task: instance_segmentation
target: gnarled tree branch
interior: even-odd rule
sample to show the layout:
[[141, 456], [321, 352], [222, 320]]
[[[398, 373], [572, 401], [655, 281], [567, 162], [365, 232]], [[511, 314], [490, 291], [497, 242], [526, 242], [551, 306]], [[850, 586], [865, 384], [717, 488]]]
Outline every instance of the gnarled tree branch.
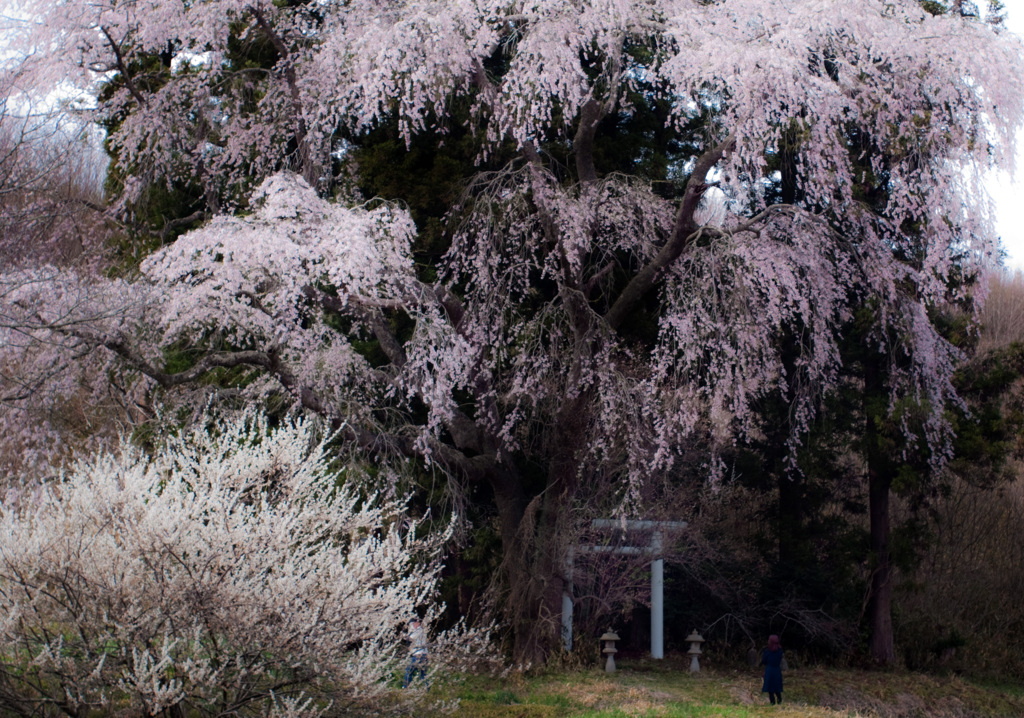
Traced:
[[706, 187], [707, 175], [718, 161], [736, 145], [736, 134], [730, 134], [723, 142], [703, 153], [697, 160], [684, 192], [669, 239], [656, 256], [634, 276], [621, 293], [604, 317], [606, 322], [613, 330], [617, 330], [628, 315], [657, 283], [665, 269], [682, 255], [697, 227], [693, 217]]

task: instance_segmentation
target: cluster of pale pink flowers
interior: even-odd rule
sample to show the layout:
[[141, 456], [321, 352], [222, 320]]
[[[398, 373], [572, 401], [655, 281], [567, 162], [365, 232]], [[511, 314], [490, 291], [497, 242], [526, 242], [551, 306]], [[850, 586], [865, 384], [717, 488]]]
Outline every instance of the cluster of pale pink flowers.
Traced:
[[[136, 368], [145, 348], [153, 376], [161, 349], [181, 346], [221, 362], [253, 369], [238, 388], [246, 400], [286, 389], [318, 412], [369, 424], [421, 400], [429, 415], [395, 441], [419, 431], [414, 453], [426, 456], [458, 417], [459, 395], [469, 391], [482, 410], [473, 419], [514, 451], [531, 415], [542, 425], [559, 402], [595, 387], [599, 394], [592, 449], [615, 462], [627, 451], [633, 478], [668, 468], [687, 434], [707, 423], [722, 437], [751, 429], [757, 399], [776, 389], [796, 404], [797, 429], [807, 426], [811, 397], [838, 380], [841, 334], [852, 302], [877, 301], [881, 313], [871, 342], [882, 354], [907, 360], [892, 367], [891, 398], [912, 395], [935, 408], [929, 439], [948, 437], [940, 411], [953, 394], [949, 380], [955, 355], [925, 318], [960, 273], [970, 276], [989, 262], [995, 241], [981, 178], [992, 165], [1008, 165], [1024, 111], [1019, 40], [957, 17], [931, 15], [915, 0], [850, 0], [840, 15], [827, 0], [723, 0], [439, 0], [302, 4], [228, 0], [183, 4], [174, 0], [91, 4], [25, 0], [38, 21], [15, 46], [60, 49], [25, 65], [34, 78], [119, 72], [122, 81], [98, 106], [98, 116], [120, 119], [109, 140], [126, 166], [139, 166], [138, 186], [123, 193], [127, 202], [150, 183], [183, 180], [239, 197], [273, 166], [300, 169], [307, 184], [286, 173], [270, 178], [257, 194], [264, 204], [246, 217], [218, 217], [146, 260], [145, 280], [165, 293], [130, 339]], [[340, 126], [358, 132], [394, 118], [405, 141], [428, 129], [444, 132], [452, 96], [469, 95], [481, 152], [511, 139], [530, 167], [496, 174], [454, 236], [438, 285], [415, 282], [409, 214], [390, 207], [349, 210], [315, 196], [332, 161], [330, 138]], [[570, 140], [577, 156], [587, 153], [571, 136], [593, 118], [630, 115], [629, 94], [640, 91], [668, 100], [667, 123], [683, 131], [702, 112], [712, 115], [693, 151], [673, 170], [682, 178], [700, 157], [716, 157], [697, 182], [720, 182], [729, 209], [692, 236], [644, 292], [659, 292], [653, 353], [603, 322], [624, 281], [649, 268], [676, 228], [713, 217], [707, 206], [686, 216], [643, 184], [611, 176], [569, 187], [537, 154], [543, 137]], [[765, 209], [764, 185], [791, 132], [796, 138], [792, 167], [804, 199], [788, 209]], [[384, 335], [373, 324], [403, 314], [415, 326], [373, 367], [353, 344]], [[231, 63], [230, 37], [273, 45], [279, 62], [258, 72]], [[152, 91], [128, 67], [160, 53], [173, 54]], [[777, 338], [799, 328], [799, 356], [787, 375]], [[868, 173], [887, 195], [885, 207], [867, 209], [859, 194]], [[872, 157], [858, 156], [854, 138], [870, 138]], [[448, 293], [463, 295], [457, 311], [439, 299]], [[802, 399], [787, 384], [809, 386]]]
[[[325, 440], [313, 421], [292, 420], [275, 430], [251, 413], [233, 421], [216, 421], [174, 438], [152, 456], [124, 443], [119, 452], [81, 460], [34, 492], [9, 493], [0, 510], [0, 703], [25, 715], [47, 714], [55, 707], [69, 714], [154, 715], [172, 708], [190, 715], [248, 714], [274, 716], [316, 716], [332, 701], [348, 704], [387, 703], [395, 669], [405, 658], [401, 640], [408, 617], [419, 610], [428, 626], [437, 618], [438, 553], [447, 533], [424, 538], [402, 502], [373, 495], [360, 465], [328, 466]], [[458, 628], [436, 637], [431, 670], [488, 655], [486, 634]]]

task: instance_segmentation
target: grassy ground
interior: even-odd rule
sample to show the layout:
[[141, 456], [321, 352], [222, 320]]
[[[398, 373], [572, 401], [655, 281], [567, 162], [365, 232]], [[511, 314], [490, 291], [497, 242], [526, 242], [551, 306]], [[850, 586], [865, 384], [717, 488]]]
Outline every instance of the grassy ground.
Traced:
[[905, 673], [807, 668], [786, 671], [783, 706], [770, 706], [760, 691], [760, 673], [753, 669], [718, 670], [705, 666], [699, 674], [689, 674], [687, 658], [680, 656], [655, 662], [651, 660], [619, 661], [618, 671], [611, 675], [597, 669], [529, 676], [517, 675], [502, 679], [475, 677], [466, 679], [451, 686], [461, 702], [453, 715], [459, 718], [751, 718], [762, 716], [793, 718], [927, 718], [972, 718], [986, 716], [1024, 717], [1024, 690], [1019, 686], [984, 686], [957, 678]]

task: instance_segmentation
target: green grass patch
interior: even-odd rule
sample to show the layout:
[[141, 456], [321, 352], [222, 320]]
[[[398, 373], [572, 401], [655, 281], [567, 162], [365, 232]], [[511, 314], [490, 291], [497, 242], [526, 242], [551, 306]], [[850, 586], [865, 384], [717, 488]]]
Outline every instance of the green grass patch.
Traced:
[[[708, 667], [698, 674], [689, 674], [687, 656], [669, 657], [662, 661], [621, 661], [618, 672], [608, 674], [598, 668], [572, 671], [546, 671], [529, 674], [515, 674], [502, 679], [474, 676], [465, 678], [451, 689], [460, 702], [454, 718], [763, 718], [933, 718], [1004, 718], [1024, 716], [1024, 691], [1019, 686], [981, 684], [957, 678], [905, 672], [810, 668], [786, 671], [783, 706], [770, 706], [761, 691], [760, 672], [745, 667], [732, 669]], [[416, 718], [436, 718], [418, 713]]]

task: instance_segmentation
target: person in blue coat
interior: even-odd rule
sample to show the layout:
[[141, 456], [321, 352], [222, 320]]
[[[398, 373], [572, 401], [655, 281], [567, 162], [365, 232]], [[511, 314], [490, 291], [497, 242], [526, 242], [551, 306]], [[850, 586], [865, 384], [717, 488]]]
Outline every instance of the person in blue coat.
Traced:
[[768, 693], [771, 705], [782, 704], [783, 679], [782, 671], [783, 652], [778, 635], [773, 634], [769, 637], [767, 647], [763, 650], [760, 663], [765, 667], [763, 681], [762, 693]]

